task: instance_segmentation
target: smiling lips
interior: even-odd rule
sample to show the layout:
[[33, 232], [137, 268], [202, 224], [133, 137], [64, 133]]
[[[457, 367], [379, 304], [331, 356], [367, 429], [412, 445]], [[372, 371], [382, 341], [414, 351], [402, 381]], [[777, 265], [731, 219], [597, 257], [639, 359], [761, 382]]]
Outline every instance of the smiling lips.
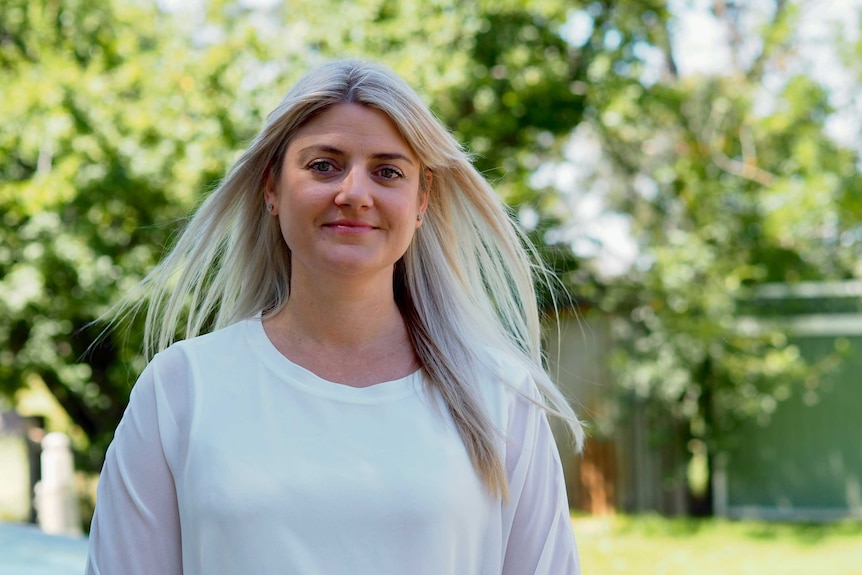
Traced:
[[335, 230], [336, 231], [348, 233], [359, 233], [371, 231], [378, 228], [368, 223], [360, 220], [353, 220], [342, 219], [327, 223], [323, 227]]

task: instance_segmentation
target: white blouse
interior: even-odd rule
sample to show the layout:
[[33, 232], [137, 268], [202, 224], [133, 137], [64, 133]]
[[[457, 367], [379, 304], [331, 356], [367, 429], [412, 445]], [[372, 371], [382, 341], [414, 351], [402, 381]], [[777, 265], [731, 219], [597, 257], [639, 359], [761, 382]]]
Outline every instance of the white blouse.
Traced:
[[449, 575], [576, 575], [579, 569], [559, 457], [544, 412], [502, 383], [501, 379], [537, 398], [530, 374], [501, 358], [481, 386], [487, 414], [501, 433], [498, 447], [504, 454], [510, 492], [508, 503], [488, 495], [445, 408], [424, 389], [421, 373], [360, 389], [327, 381], [289, 361], [270, 342], [259, 319], [250, 319], [213, 333], [179, 343], [157, 355], [140, 376], [107, 455], [98, 490], [98, 501], [91, 529], [87, 574], [230, 575], [300, 574]]

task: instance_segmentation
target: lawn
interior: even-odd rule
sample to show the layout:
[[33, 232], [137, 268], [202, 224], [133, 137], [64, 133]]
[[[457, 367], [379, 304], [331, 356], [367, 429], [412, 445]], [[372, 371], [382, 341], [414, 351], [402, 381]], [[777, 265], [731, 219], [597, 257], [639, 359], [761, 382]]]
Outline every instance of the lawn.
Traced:
[[773, 523], [746, 521], [735, 522], [719, 520], [669, 519], [652, 516], [575, 517], [573, 523], [580, 553], [583, 575], [638, 574], [680, 575], [685, 574], [710, 575], [802, 575], [821, 574], [862, 575], [862, 521], [826, 525]]

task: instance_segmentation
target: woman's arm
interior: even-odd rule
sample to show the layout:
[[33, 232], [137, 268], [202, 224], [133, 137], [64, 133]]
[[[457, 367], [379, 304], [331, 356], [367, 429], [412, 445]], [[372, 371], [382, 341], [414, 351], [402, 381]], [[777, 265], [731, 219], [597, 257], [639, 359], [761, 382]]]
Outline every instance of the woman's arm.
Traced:
[[[506, 448], [506, 466], [509, 482], [509, 501], [503, 509], [505, 551], [503, 575], [576, 575], [580, 573], [578, 555], [570, 518], [563, 474], [559, 454], [545, 412], [522, 396], [516, 395], [511, 406]], [[531, 395], [538, 400], [539, 395], [531, 383]]]
[[87, 575], [151, 575], [182, 575], [182, 558], [179, 513], [176, 491], [171, 465], [180, 455], [180, 417], [187, 411], [188, 399], [185, 386], [173, 385], [166, 391], [161, 374], [170, 373], [174, 379], [185, 377], [184, 356], [170, 351], [155, 358], [142, 373], [132, 392], [129, 404], [108, 450], [99, 483], [96, 509], [91, 528]]

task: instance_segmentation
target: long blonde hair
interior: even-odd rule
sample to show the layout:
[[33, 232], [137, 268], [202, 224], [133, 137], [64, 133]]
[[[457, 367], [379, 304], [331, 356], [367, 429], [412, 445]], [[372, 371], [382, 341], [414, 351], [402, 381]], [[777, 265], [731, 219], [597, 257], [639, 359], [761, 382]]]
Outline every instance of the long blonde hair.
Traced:
[[275, 218], [269, 217], [264, 208], [265, 181], [277, 181], [287, 146], [298, 129], [316, 115], [338, 103], [354, 103], [377, 109], [389, 116], [426, 169], [432, 172], [429, 203], [424, 223], [403, 258], [395, 266], [394, 285], [396, 298], [427, 380], [446, 404], [474, 465], [489, 492], [507, 498], [507, 481], [501, 456], [494, 448], [494, 430], [481, 406], [474, 380], [481, 371], [481, 348], [496, 347], [528, 368], [546, 401], [542, 407], [568, 421], [578, 448], [584, 435], [577, 417], [543, 368], [540, 337], [540, 325], [533, 280], [549, 281], [550, 275], [489, 184], [474, 168], [467, 154], [404, 80], [380, 65], [356, 61], [337, 61], [318, 68], [301, 79], [268, 117], [265, 126], [212, 194], [203, 202], [168, 255], [141, 283], [141, 292], [130, 295], [118, 305], [114, 318], [147, 304], [144, 340], [148, 357], [170, 345], [178, 336], [187, 338], [263, 313], [265, 317], [283, 308], [289, 296], [291, 257]]

